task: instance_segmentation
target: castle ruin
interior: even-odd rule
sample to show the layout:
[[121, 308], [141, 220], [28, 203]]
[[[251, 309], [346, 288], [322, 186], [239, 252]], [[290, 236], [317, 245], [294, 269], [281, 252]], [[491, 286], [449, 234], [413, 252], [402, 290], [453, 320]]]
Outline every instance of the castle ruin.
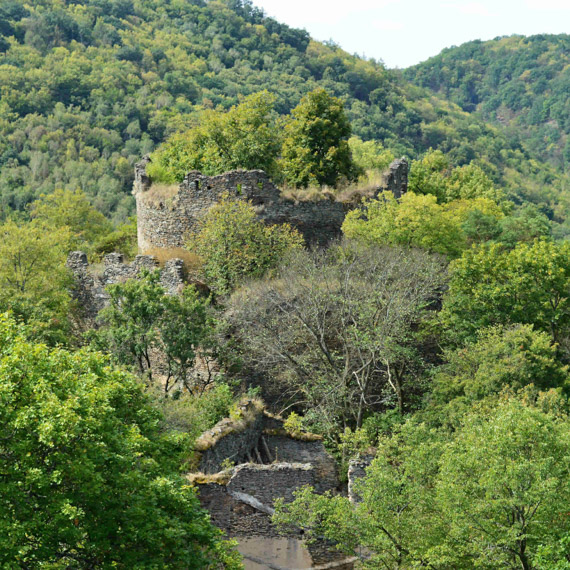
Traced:
[[[310, 563], [302, 568], [333, 568], [344, 570], [351, 570], [356, 559], [339, 553], [330, 542], [320, 540], [306, 548], [303, 528], [276, 528], [272, 523], [274, 500], [281, 498], [286, 502], [292, 501], [296, 490], [307, 485], [313, 487], [317, 493], [337, 492], [340, 484], [335, 461], [326, 451], [321, 438], [313, 434], [288, 432], [282, 419], [268, 413], [259, 401], [245, 400], [240, 405], [237, 418], [222, 420], [196, 440], [193, 464], [195, 469], [186, 477], [196, 487], [201, 504], [210, 514], [212, 522], [229, 536], [236, 539], [246, 563], [253, 562], [267, 568], [283, 570], [283, 566], [271, 563], [272, 555], [280, 550], [289, 549], [296, 555], [304, 548]], [[293, 556], [292, 563], [300, 564], [300, 560]], [[250, 551], [252, 544], [258, 548]]]
[[[136, 198], [139, 252], [145, 253], [157, 248], [175, 250], [183, 247], [187, 235], [196, 228], [201, 217], [225, 195], [237, 199], [251, 201], [259, 219], [268, 225], [287, 223], [300, 232], [308, 245], [325, 245], [341, 235], [341, 227], [348, 209], [355, 207], [338, 201], [324, 199], [316, 202], [308, 201], [298, 201], [284, 197], [279, 189], [274, 185], [265, 172], [260, 170], [246, 171], [238, 170], [210, 177], [195, 171], [189, 172], [178, 187], [166, 187], [153, 184], [145, 170], [151, 159], [146, 156], [135, 168], [134, 194]], [[383, 177], [383, 184], [375, 191], [391, 190], [398, 199], [407, 190], [408, 162], [404, 157], [393, 162]]]

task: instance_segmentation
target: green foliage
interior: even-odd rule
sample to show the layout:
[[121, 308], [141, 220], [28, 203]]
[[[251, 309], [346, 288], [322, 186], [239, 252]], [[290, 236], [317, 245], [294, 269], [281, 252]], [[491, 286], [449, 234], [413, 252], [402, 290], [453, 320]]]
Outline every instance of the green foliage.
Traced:
[[283, 426], [286, 431], [290, 434], [294, 436], [303, 432], [304, 431], [303, 418], [296, 413], [295, 412], [291, 412], [285, 421]]
[[52, 343], [67, 343], [70, 329], [69, 313], [71, 306], [69, 291], [72, 281], [71, 275], [65, 266], [66, 254], [69, 250], [72, 237], [67, 228], [59, 229], [43, 225], [37, 221], [20, 224], [7, 220], [0, 228], [0, 311], [10, 311], [27, 326], [30, 337]]
[[99, 316], [104, 326], [96, 333], [94, 338], [97, 348], [102, 348], [113, 354], [119, 363], [131, 366], [136, 365], [138, 371], [142, 376], [146, 371], [152, 378], [152, 369], [150, 353], [153, 346], [158, 342], [159, 334], [157, 324], [164, 311], [163, 302], [165, 294], [159, 280], [159, 271], [146, 274], [142, 279], [130, 279], [123, 283], [118, 283], [108, 286], [107, 291], [110, 297], [108, 306], [100, 312]]
[[294, 186], [323, 185], [335, 186], [340, 176], [350, 180], [354, 179], [358, 173], [352, 158], [348, 139], [351, 133], [351, 126], [341, 100], [331, 95], [323, 88], [319, 88], [306, 95], [291, 113], [292, 117], [286, 124], [280, 165], [286, 180]]
[[301, 235], [287, 224], [270, 226], [265, 225], [257, 219], [255, 211], [251, 204], [242, 200], [235, 200], [226, 195], [220, 202], [213, 206], [201, 220], [199, 229], [188, 238], [186, 247], [201, 257], [203, 261], [202, 269], [209, 285], [217, 294], [226, 294], [246, 277], [260, 277], [269, 269], [275, 266], [287, 252], [301, 249], [303, 242]]
[[459, 349], [447, 351], [445, 355], [446, 363], [436, 370], [433, 381], [433, 391], [426, 413], [428, 417], [435, 417], [436, 421], [456, 426], [460, 423], [462, 417], [477, 401], [485, 399], [494, 400], [500, 392], [507, 388], [516, 393], [531, 384], [540, 390], [546, 391], [552, 388], [562, 388], [567, 391], [570, 387], [570, 377], [567, 367], [562, 366], [557, 360], [557, 350], [548, 334], [544, 332], [534, 331], [531, 325], [516, 325], [511, 328], [495, 327], [480, 331], [476, 342]]
[[356, 489], [363, 502], [353, 506], [345, 497], [319, 496], [306, 488], [297, 492], [297, 499], [290, 505], [278, 504], [276, 520], [281, 523], [293, 523], [307, 528], [309, 532], [338, 542], [343, 551], [360, 557], [364, 568], [412, 568], [421, 567], [448, 568], [548, 568], [541, 563], [554, 560], [564, 568], [561, 548], [569, 530], [568, 516], [559, 516], [570, 508], [570, 492], [567, 482], [570, 472], [570, 423], [567, 416], [553, 414], [515, 400], [505, 400], [489, 410], [469, 413], [455, 433], [439, 432], [410, 420], [394, 436], [380, 439], [377, 456]]
[[501, 220], [500, 225], [500, 241], [508, 247], [513, 248], [519, 242], [531, 242], [537, 238], [548, 238], [551, 234], [551, 225], [546, 215], [540, 211], [536, 205], [528, 203], [517, 209], [510, 215]]
[[[561, 236], [569, 232], [564, 223], [570, 204], [562, 167], [535, 160], [535, 148], [564, 146], [565, 136], [554, 142], [556, 127], [547, 123], [528, 146], [526, 137], [486, 123], [402, 79], [400, 72], [386, 70], [380, 63], [352, 56], [333, 44], [313, 42], [305, 31], [292, 29], [268, 17], [247, 2], [168, 2], [164, 0], [60, 2], [53, 0], [25, 4], [17, 0], [0, 15], [0, 85], [0, 217], [22, 210], [41, 194], [51, 194], [55, 189], [82, 190], [96, 209], [120, 223], [133, 213], [134, 201], [130, 195], [134, 163], [176, 133], [194, 130], [205, 110], [229, 109], [263, 86], [276, 95], [275, 109], [281, 116], [290, 112], [306, 94], [320, 87], [343, 100], [354, 133], [366, 141], [382, 141], [383, 146], [398, 155], [418, 156], [431, 147], [447, 154], [451, 164], [464, 165], [475, 159], [497, 187], [505, 188], [510, 197], [536, 202], [559, 224]], [[541, 39], [542, 46], [561, 46], [564, 36]], [[564, 110], [561, 98], [556, 107], [556, 121], [561, 121]], [[553, 48], [555, 67], [563, 61], [558, 47]], [[502, 77], [510, 66], [497, 65], [494, 72]], [[565, 93], [563, 80], [555, 80], [561, 94]], [[526, 71], [519, 66], [511, 79]]]
[[152, 403], [160, 412], [168, 429], [182, 433], [189, 438], [191, 445], [203, 433], [214, 426], [218, 421], [229, 416], [230, 410], [234, 404], [234, 397], [229, 386], [223, 383], [213, 383], [205, 389], [191, 393], [187, 391], [181, 392], [176, 392], [172, 395], [165, 395], [163, 391], [155, 387], [151, 389]]
[[465, 339], [474, 339], [478, 330], [488, 326], [513, 323], [532, 324], [536, 329], [548, 332], [555, 341], [563, 343], [570, 333], [570, 301], [568, 294], [570, 283], [570, 244], [566, 242], [561, 244], [544, 241], [536, 241], [531, 243], [522, 243], [510, 251], [505, 250], [498, 244], [483, 245], [467, 251], [450, 265], [450, 277], [449, 290], [444, 299], [441, 319], [449, 333], [449, 340], [456, 344]]
[[212, 325], [208, 309], [208, 301], [200, 297], [195, 287], [188, 286], [178, 295], [165, 295], [162, 300], [163, 312], [159, 321], [159, 337], [167, 362], [167, 379], [165, 387], [166, 392], [169, 388], [169, 382], [171, 378], [188, 387], [187, 377], [195, 361], [198, 349], [205, 346], [207, 337]]
[[365, 209], [352, 210], [346, 216], [342, 229], [346, 237], [367, 243], [419, 247], [429, 251], [444, 254], [452, 258], [459, 256], [472, 240], [484, 239], [487, 235], [478, 233], [480, 223], [475, 224], [474, 216], [476, 212], [495, 225], [503, 217], [503, 213], [496, 203], [487, 198], [480, 198], [473, 200], [458, 200], [440, 205], [433, 194], [420, 195], [410, 191], [403, 195], [398, 201], [391, 192], [384, 192], [377, 199], [369, 200], [365, 205]]
[[91, 205], [85, 194], [80, 190], [72, 191], [59, 189], [48, 195], [41, 194], [40, 198], [31, 204], [30, 213], [32, 219], [36, 219], [45, 226], [57, 229], [67, 228], [71, 234], [71, 239], [68, 245], [71, 249], [91, 250], [94, 243], [101, 239], [112, 231], [112, 227], [109, 221]]
[[0, 417], [2, 436], [0, 499], [2, 516], [0, 520], [0, 565], [7, 567], [89, 568], [93, 567], [140, 568], [204, 568], [227, 560], [231, 569], [240, 567], [200, 507], [194, 492], [177, 473], [183, 455], [187, 453], [187, 439], [182, 435], [165, 434], [160, 428], [161, 418], [150, 406], [137, 380], [125, 372], [111, 367], [102, 355], [84, 349], [74, 353], [28, 342], [12, 320], [2, 317], [0, 321]]
[[130, 218], [127, 222], [118, 226], [109, 233], [102, 236], [97, 240], [93, 246], [93, 256], [96, 258], [101, 258], [108, 253], [119, 252], [123, 254], [126, 259], [132, 259], [136, 256], [138, 251], [137, 236], [137, 227], [136, 218]]
[[111, 285], [107, 288], [110, 298], [109, 305], [100, 312], [99, 317], [103, 326], [91, 335], [96, 346], [112, 353], [118, 362], [135, 367], [140, 375], [148, 375], [150, 380], [157, 365], [153, 361], [152, 352], [157, 350], [163, 353], [167, 369], [162, 370], [164, 378], [164, 389], [167, 393], [172, 386], [178, 383], [187, 388], [188, 374], [194, 363], [196, 352], [209, 331], [210, 321], [207, 309], [208, 301], [200, 298], [194, 286], [187, 286], [180, 295], [171, 296], [166, 294], [160, 282], [160, 273], [156, 271], [125, 282]]
[[372, 140], [368, 141], [363, 141], [359, 136], [352, 136], [348, 141], [349, 146], [355, 166], [359, 170], [363, 172], [373, 170], [384, 172], [395, 158], [394, 154], [383, 146], [381, 142]]
[[559, 515], [566, 510], [570, 500], [567, 483], [569, 465], [568, 458], [570, 424], [567, 417], [560, 419], [515, 402], [500, 406], [487, 416], [474, 414], [467, 417], [460, 432], [442, 456], [440, 472], [437, 483], [437, 499], [449, 522], [448, 542], [439, 555], [460, 567], [471, 564], [504, 567], [531, 568], [539, 546], [556, 544], [559, 538], [568, 532], [568, 519]]
[[472, 162], [466, 165], [454, 168], [450, 164], [449, 159], [442, 151], [430, 149], [421, 160], [413, 161], [411, 165], [409, 179], [409, 190], [419, 194], [432, 194], [436, 196], [439, 203], [462, 199], [488, 198], [498, 203], [505, 198], [502, 191], [496, 189], [494, 183], [481, 168]]
[[263, 169], [271, 175], [276, 174], [276, 159], [281, 145], [273, 109], [276, 98], [266, 90], [246, 97], [242, 103], [231, 108], [227, 113], [212, 110], [203, 112], [198, 125], [188, 131], [177, 134], [151, 156], [152, 161], [147, 168], [148, 173], [154, 181], [172, 184], [181, 181], [190, 170], [197, 170], [209, 175], [213, 175], [236, 169]]
[[542, 157], [555, 163], [566, 162], [564, 134], [570, 133], [570, 122], [568, 115], [570, 76], [568, 72], [570, 40], [568, 35], [542, 35], [528, 37], [516, 36], [498, 38], [487, 42], [473, 41], [454, 48], [444, 50], [441, 54], [405, 71], [404, 75], [418, 84], [443, 94], [469, 112], [480, 111], [486, 118], [509, 125], [511, 130], [524, 137], [539, 151]]

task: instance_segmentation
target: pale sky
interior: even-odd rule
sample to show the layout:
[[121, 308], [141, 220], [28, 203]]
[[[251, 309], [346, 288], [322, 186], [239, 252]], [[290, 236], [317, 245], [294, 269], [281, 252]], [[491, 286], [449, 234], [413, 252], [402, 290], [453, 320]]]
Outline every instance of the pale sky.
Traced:
[[382, 60], [389, 67], [407, 67], [437, 54], [444, 48], [475, 39], [484, 40], [511, 34], [570, 33], [570, 0], [307, 0], [253, 0], [254, 4], [264, 9], [268, 15], [293, 27], [306, 29], [316, 40], [332, 40], [348, 52]]

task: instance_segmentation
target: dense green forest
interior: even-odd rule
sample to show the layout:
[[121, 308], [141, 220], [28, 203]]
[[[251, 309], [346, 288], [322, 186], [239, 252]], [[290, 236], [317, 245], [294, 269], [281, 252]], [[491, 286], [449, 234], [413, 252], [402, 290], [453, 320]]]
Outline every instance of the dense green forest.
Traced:
[[[237, 570], [242, 566], [234, 544], [212, 525], [186, 476], [197, 464], [199, 436], [224, 417], [239, 421], [243, 399], [263, 399], [271, 412], [285, 414], [287, 429], [322, 439], [345, 481], [352, 458], [375, 456], [351, 503], [342, 488], [321, 496], [305, 486], [291, 503], [276, 502], [275, 524], [302, 526], [304, 535], [323, 538], [357, 560], [357, 568], [564, 570], [570, 569], [570, 195], [568, 188], [567, 36], [513, 37], [464, 45], [405, 72], [391, 71], [272, 20], [246, 0], [41, 0], [33, 3], [5, 0], [0, 6], [0, 568], [197, 568]], [[131, 260], [137, 252], [132, 183], [134, 163], [147, 153], [154, 191], [170, 198], [189, 169], [212, 175], [234, 168], [264, 168], [292, 200], [340, 200], [347, 210], [340, 236], [321, 249], [309, 247], [290, 224], [265, 225], [253, 203], [228, 193], [200, 217], [178, 252], [184, 259], [185, 282], [176, 294], [167, 293], [158, 268], [109, 284], [101, 257], [116, 250]], [[105, 286], [103, 309], [92, 315], [66, 259], [81, 249], [92, 264], [80, 281]], [[378, 187], [386, 167], [401, 154], [410, 158], [408, 191], [399, 197]], [[156, 248], [162, 264], [172, 252]]]
[[527, 139], [540, 156], [563, 170], [570, 169], [570, 51], [570, 35], [511, 36], [484, 42], [480, 41], [469, 42], [457, 47], [445, 49], [442, 53], [406, 70], [404, 76], [420, 86], [429, 88], [457, 104], [465, 111], [478, 114], [482, 118], [504, 126], [507, 133]]
[[475, 160], [495, 182], [506, 188], [516, 201], [528, 199], [539, 204], [548, 216], [563, 224], [568, 198], [561, 167], [538, 162], [519, 134], [486, 123], [450, 103], [408, 83], [400, 75], [384, 68], [380, 63], [351, 56], [337, 46], [312, 41], [306, 32], [289, 28], [267, 17], [250, 3], [233, 0], [171, 2], [156, 0], [39, 1], [32, 4], [11, 0], [0, 6], [0, 112], [0, 201], [4, 217], [11, 211], [23, 211], [31, 200], [59, 188], [84, 191], [99, 211], [119, 222], [134, 212], [130, 193], [133, 163], [174, 133], [185, 130], [203, 109], [228, 108], [263, 87], [276, 96], [275, 111], [284, 115], [299, 103], [301, 97], [318, 86], [343, 99], [353, 133], [365, 140], [378, 140], [397, 155], [407, 154], [414, 159], [432, 147], [448, 154], [452, 165], [459, 166]]

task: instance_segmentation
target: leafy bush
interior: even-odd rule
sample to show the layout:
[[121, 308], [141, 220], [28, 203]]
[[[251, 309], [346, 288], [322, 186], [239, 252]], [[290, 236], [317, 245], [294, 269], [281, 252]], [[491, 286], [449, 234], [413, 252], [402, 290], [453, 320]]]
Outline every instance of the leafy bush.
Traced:
[[300, 249], [303, 243], [301, 235], [287, 224], [267, 226], [258, 220], [253, 205], [242, 200], [235, 200], [226, 195], [201, 219], [199, 229], [187, 239], [186, 248], [202, 257], [202, 268], [208, 284], [218, 295], [227, 293], [245, 278], [262, 276], [268, 269], [275, 267], [286, 253]]

